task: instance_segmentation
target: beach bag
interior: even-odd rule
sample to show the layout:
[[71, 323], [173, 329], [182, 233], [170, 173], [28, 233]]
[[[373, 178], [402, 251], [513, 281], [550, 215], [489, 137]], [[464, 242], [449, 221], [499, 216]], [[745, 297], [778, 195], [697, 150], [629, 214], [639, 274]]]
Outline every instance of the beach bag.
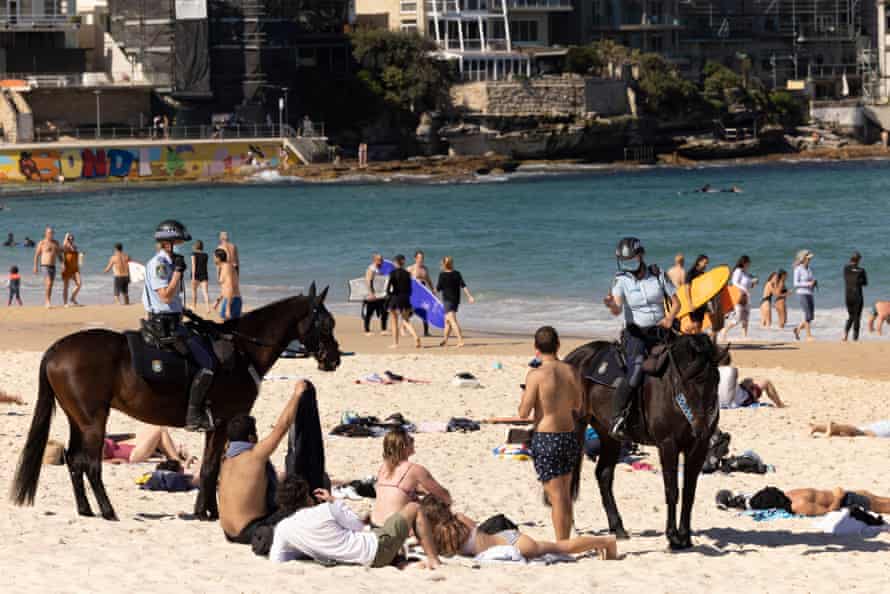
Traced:
[[451, 382], [453, 386], [464, 388], [481, 388], [481, 382], [473, 374], [466, 372], [462, 372], [455, 375]]

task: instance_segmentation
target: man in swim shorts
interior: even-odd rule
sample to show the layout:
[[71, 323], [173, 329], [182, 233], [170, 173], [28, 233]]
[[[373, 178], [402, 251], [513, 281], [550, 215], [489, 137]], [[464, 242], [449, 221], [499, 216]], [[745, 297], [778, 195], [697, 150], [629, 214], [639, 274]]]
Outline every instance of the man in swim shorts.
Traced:
[[571, 476], [581, 459], [581, 442], [575, 429], [576, 419], [582, 406], [582, 386], [577, 369], [558, 360], [559, 338], [555, 329], [546, 325], [536, 332], [534, 341], [537, 359], [541, 361], [540, 366], [529, 371], [519, 408], [519, 416], [525, 418], [533, 416], [535, 429], [530, 446], [536, 472], [552, 508], [552, 519], [557, 540], [569, 539], [573, 524], [573, 505], [571, 491]]
[[107, 273], [112, 271], [114, 275], [113, 286], [113, 292], [115, 303], [120, 304], [129, 305], [129, 297], [128, 290], [130, 282], [129, 270], [130, 256], [124, 251], [121, 243], [114, 244], [114, 251], [102, 273]]
[[214, 306], [219, 308], [220, 317], [224, 320], [228, 320], [240, 318], [242, 311], [242, 300], [240, 289], [238, 269], [228, 261], [228, 254], [223, 248], [217, 248], [214, 253], [215, 264], [220, 269], [219, 280], [221, 293]]
[[36, 246], [34, 257], [34, 274], [38, 274], [38, 266], [44, 277], [45, 295], [45, 305], [48, 309], [51, 305], [51, 296], [56, 274], [56, 261], [61, 262], [63, 257], [61, 247], [58, 241], [54, 239], [54, 229], [48, 226], [45, 230], [44, 238]]

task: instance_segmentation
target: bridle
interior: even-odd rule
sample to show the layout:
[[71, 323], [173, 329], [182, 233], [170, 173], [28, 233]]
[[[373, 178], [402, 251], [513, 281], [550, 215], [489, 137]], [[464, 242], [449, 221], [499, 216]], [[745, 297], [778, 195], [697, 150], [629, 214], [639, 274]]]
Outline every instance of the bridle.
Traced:
[[[668, 352], [669, 369], [668, 373], [672, 391], [674, 392], [674, 398], [675, 402], [688, 421], [692, 430], [693, 436], [697, 436], [697, 431], [694, 421], [694, 416], [686, 398], [686, 394], [690, 393], [688, 380], [700, 376], [702, 371], [707, 371], [708, 366], [706, 362], [702, 364], [702, 369], [694, 374], [683, 373], [678, 365], [674, 351], [676, 343], [668, 346], [667, 352]], [[715, 404], [716, 413], [719, 413], [719, 407]], [[714, 419], [710, 419], [709, 427]], [[702, 353], [696, 349], [697, 353]]]

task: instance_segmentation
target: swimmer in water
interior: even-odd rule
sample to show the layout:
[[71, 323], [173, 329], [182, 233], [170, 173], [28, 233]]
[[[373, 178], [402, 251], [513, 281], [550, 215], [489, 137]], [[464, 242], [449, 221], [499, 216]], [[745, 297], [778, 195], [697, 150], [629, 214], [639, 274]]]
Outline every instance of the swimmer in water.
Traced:
[[727, 189], [723, 189], [722, 192], [727, 193], [743, 193], [743, 191], [740, 187], [736, 185], [732, 185], [731, 187]]

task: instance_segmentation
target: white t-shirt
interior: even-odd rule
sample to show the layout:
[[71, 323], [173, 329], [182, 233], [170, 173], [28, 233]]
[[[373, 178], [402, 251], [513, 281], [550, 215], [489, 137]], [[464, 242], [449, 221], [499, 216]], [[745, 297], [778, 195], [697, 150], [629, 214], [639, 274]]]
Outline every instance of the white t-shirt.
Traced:
[[737, 268], [733, 271], [731, 281], [733, 286], [737, 287], [744, 293], [750, 297], [750, 291], [753, 285], [753, 277], [742, 268]]
[[329, 561], [370, 566], [376, 556], [378, 545], [377, 535], [365, 530], [365, 525], [341, 500], [303, 509], [278, 523], [275, 529], [273, 541], [268, 558], [277, 563], [308, 557], [322, 561]]

